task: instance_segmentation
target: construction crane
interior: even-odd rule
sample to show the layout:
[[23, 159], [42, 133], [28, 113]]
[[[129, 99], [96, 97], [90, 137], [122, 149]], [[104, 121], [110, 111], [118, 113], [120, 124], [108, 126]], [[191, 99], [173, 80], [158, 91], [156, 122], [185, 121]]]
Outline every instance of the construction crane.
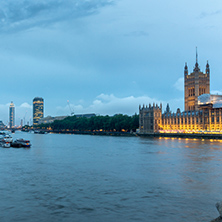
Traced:
[[68, 99], [67, 102], [67, 103], [69, 107], [71, 114], [72, 117], [74, 115], [74, 111], [71, 107]]

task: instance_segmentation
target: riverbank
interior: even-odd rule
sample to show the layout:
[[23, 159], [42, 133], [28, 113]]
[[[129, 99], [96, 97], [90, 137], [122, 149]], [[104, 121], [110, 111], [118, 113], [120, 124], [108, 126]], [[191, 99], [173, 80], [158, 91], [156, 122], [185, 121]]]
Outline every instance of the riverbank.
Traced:
[[208, 133], [151, 133], [143, 134], [132, 132], [122, 132], [98, 131], [89, 131], [61, 130], [37, 130], [39, 134], [49, 133], [60, 134], [69, 134], [86, 135], [90, 135], [109, 136], [116, 136], [133, 137], [137, 136], [142, 137], [151, 137], [160, 138], [164, 137], [173, 138], [181, 138], [200, 139], [213, 139], [222, 140], [222, 134]]
[[92, 135], [98, 135], [103, 136], [101, 135], [108, 136], [122, 136], [131, 137], [135, 136], [146, 137], [153, 137], [158, 138], [162, 137], [175, 138], [180, 138], [207, 139], [215, 139], [222, 140], [222, 134], [204, 133], [155, 133], [145, 134], [125, 132], [115, 132], [97, 131], [71, 131], [57, 130], [53, 130], [55, 131], [51, 131], [51, 133], [70, 134]]
[[183, 138], [200, 139], [215, 139], [222, 140], [222, 134], [205, 133], [161, 133], [145, 134], [139, 134], [138, 132], [138, 136], [145, 137], [154, 137], [158, 138], [161, 137], [178, 138]]
[[64, 130], [38, 130], [39, 135], [40, 134], [47, 133], [64, 134], [69, 134], [86, 135], [92, 135], [109, 136], [116, 136], [133, 137], [138, 135], [136, 133], [124, 132], [117, 132], [101, 131], [80, 131]]

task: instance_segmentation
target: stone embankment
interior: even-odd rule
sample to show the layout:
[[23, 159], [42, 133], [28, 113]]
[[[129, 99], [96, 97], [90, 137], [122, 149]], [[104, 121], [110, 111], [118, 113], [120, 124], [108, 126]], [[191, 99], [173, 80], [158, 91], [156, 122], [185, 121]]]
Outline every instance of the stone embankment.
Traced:
[[[37, 129], [39, 130], [34, 130], [34, 133], [42, 134], [49, 133], [66, 134], [74, 134], [91, 135], [98, 135], [103, 136], [101, 135], [108, 136], [123, 136], [130, 137], [137, 136], [137, 134], [133, 132], [118, 132], [96, 131], [85, 131], [69, 130], [53, 130]], [[28, 131], [27, 129], [26, 133]], [[23, 131], [25, 131], [24, 129]]]
[[147, 137], [161, 137], [178, 138], [182, 138], [199, 139], [217, 139], [221, 140], [222, 138], [222, 134], [218, 134], [204, 133], [152, 133], [148, 134], [138, 134], [138, 136]]
[[220, 215], [219, 217], [213, 220], [210, 221], [213, 222], [222, 222], [222, 201], [217, 203], [216, 202], [216, 207]]

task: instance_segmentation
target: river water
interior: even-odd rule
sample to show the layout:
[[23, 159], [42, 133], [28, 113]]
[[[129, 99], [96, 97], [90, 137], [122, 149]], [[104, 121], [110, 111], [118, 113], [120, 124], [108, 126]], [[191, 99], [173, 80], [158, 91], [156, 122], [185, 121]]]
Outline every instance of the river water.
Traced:
[[88, 135], [48, 134], [43, 135], [17, 132], [12, 137], [30, 139], [33, 146], [29, 149], [0, 148], [0, 221], [27, 221], [38, 222], [51, 221], [55, 222], [59, 221], [104, 221], [148, 221], [152, 222], [161, 221], [167, 222], [178, 221], [209, 221], [218, 216], [215, 206], [216, 201], [222, 201], [222, 143], [218, 141], [185, 139], [165, 139], [130, 137], [93, 136]]

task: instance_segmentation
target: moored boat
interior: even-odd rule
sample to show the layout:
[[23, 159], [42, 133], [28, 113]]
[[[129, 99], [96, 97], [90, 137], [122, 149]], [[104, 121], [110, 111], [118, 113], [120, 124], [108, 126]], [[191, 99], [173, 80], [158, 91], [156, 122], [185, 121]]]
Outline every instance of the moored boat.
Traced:
[[27, 148], [31, 147], [30, 141], [28, 140], [20, 139], [16, 139], [15, 141], [11, 143], [11, 147], [18, 148], [23, 147], [27, 147]]
[[16, 144], [21, 144], [21, 147], [30, 147], [31, 145], [29, 140], [20, 139], [16, 139], [14, 142], [18, 143]]
[[13, 142], [13, 138], [9, 135], [7, 134], [2, 138], [2, 142], [7, 143], [12, 143]]
[[8, 142], [4, 142], [6, 143], [2, 143], [2, 147], [5, 148], [10, 148], [11, 144]]
[[21, 143], [17, 142], [18, 141], [14, 141], [11, 143], [11, 147], [16, 148], [21, 148], [22, 147]]

